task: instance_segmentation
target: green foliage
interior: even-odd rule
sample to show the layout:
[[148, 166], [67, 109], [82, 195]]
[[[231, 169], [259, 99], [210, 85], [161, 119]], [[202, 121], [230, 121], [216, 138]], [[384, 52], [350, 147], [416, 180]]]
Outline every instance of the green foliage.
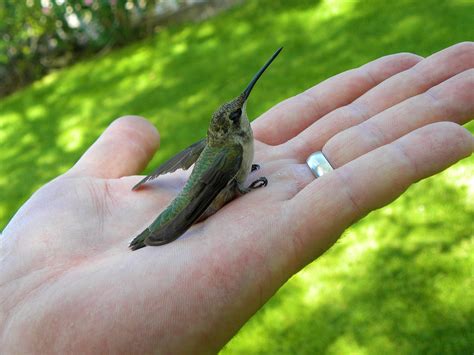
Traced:
[[[160, 130], [162, 140], [160, 150], [150, 165], [150, 169], [180, 149], [204, 136], [210, 115], [218, 104], [236, 95], [268, 56], [282, 44], [285, 49], [252, 93], [248, 108], [250, 117], [255, 117], [278, 102], [335, 74], [390, 53], [409, 51], [425, 56], [457, 42], [474, 39], [473, 16], [474, 4], [466, 1], [439, 2], [434, 0], [413, 2], [282, 1], [251, 1], [211, 20], [197, 25], [172, 27], [162, 31], [155, 37], [116, 51], [101, 58], [83, 61], [67, 70], [51, 74], [32, 86], [0, 102], [0, 224], [4, 225], [14, 212], [38, 187], [70, 167], [113, 119], [124, 114], [139, 114], [151, 119]], [[223, 350], [222, 354], [315, 354], [399, 354], [456, 354], [472, 352], [474, 320], [473, 291], [472, 287], [474, 198], [474, 162], [472, 158], [463, 161], [439, 175], [417, 184], [393, 204], [370, 215], [348, 230], [344, 237], [326, 254], [290, 280]]]
[[3, 0], [0, 4], [0, 81], [4, 84], [0, 88], [0, 96], [10, 93], [15, 89], [40, 77], [52, 69], [62, 67], [72, 62], [79, 56], [98, 52], [106, 47], [111, 47], [123, 45], [153, 32], [153, 15], [159, 0], [86, 0], [82, 1], [72, 0]]

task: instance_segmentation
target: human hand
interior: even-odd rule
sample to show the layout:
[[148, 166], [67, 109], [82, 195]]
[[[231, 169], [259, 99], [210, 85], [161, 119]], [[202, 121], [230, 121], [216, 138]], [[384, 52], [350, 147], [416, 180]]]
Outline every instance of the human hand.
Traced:
[[[121, 118], [112, 124], [71, 170], [40, 189], [16, 214], [0, 238], [0, 339], [4, 352], [25, 353], [79, 352], [96, 353], [194, 353], [215, 351], [224, 345], [287, 279], [330, 247], [347, 227], [371, 211], [392, 201], [414, 182], [436, 173], [473, 152], [473, 137], [461, 126], [474, 114], [474, 43], [455, 45], [426, 59], [408, 54], [388, 56], [332, 78], [276, 106], [253, 123], [256, 148], [255, 162], [262, 166], [257, 174], [268, 177], [269, 185], [238, 198], [202, 223], [195, 225], [180, 239], [161, 247], [147, 247], [131, 253], [127, 243], [166, 206], [183, 185], [187, 174], [182, 172], [161, 177], [148, 188], [135, 192], [130, 189], [142, 176], [135, 176], [149, 161], [159, 142], [158, 133], [148, 122], [136, 117]], [[307, 156], [321, 149], [336, 170], [315, 180], [305, 163]]]

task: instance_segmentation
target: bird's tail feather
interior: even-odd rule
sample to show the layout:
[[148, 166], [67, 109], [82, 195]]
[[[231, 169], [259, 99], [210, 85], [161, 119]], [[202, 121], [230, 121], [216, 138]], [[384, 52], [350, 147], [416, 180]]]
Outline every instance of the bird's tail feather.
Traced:
[[151, 232], [147, 227], [145, 230], [132, 240], [129, 246], [130, 249], [132, 250], [136, 250], [142, 248], [146, 246], [145, 241], [149, 236], [150, 236]]

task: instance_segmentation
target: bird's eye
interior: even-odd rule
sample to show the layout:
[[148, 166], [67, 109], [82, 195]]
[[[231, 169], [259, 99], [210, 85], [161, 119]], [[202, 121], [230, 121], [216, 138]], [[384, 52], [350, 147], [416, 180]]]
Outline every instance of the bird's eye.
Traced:
[[242, 111], [240, 108], [230, 114], [230, 119], [235, 122], [236, 121], [241, 117]]

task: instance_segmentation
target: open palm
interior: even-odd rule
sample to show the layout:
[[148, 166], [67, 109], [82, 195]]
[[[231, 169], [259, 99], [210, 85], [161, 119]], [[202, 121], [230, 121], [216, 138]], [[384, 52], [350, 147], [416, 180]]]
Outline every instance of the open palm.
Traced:
[[[0, 332], [5, 350], [18, 353], [35, 352], [193, 353], [217, 351], [288, 278], [331, 246], [346, 228], [369, 212], [392, 201], [414, 182], [440, 171], [473, 152], [472, 136], [461, 126], [474, 114], [474, 44], [464, 42], [424, 59], [408, 53], [388, 56], [332, 78], [276, 106], [253, 123], [257, 162], [262, 168], [251, 174], [248, 181], [266, 175], [269, 185], [234, 200], [214, 215], [193, 227], [175, 242], [159, 247], [147, 247], [134, 252], [128, 250], [128, 242], [154, 219], [182, 187], [189, 172], [180, 172], [162, 176], [138, 192], [130, 188], [143, 177], [137, 175], [150, 160], [159, 142], [158, 132], [146, 121], [136, 117], [125, 117], [114, 122], [71, 170], [40, 189], [20, 210], [6, 228], [0, 242]], [[304, 162], [308, 155], [321, 149], [334, 167], [334, 171], [316, 180]]]

